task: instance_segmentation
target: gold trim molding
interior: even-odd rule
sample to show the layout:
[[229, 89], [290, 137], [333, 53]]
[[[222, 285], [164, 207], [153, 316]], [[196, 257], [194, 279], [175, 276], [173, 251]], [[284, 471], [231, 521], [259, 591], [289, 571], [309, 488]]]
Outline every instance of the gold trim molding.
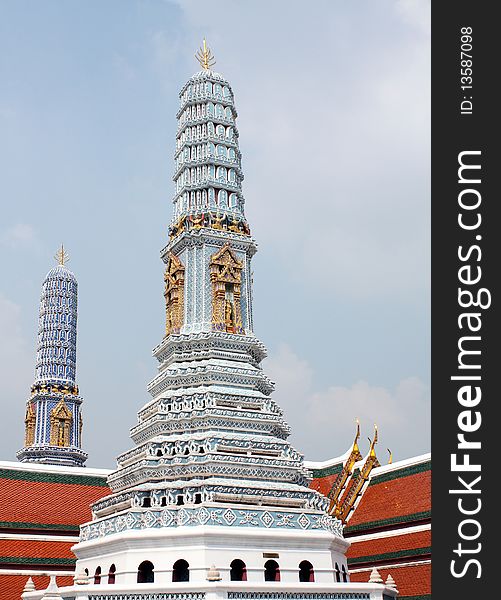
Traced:
[[210, 264], [210, 275], [212, 286], [212, 327], [213, 331], [243, 334], [244, 330], [242, 325], [241, 304], [241, 275], [243, 267], [243, 262], [239, 261], [228, 243], [211, 257]]
[[164, 278], [165, 284], [165, 289], [164, 294], [166, 305], [166, 336], [172, 333], [179, 333], [184, 321], [184, 294], [185, 268], [180, 259], [169, 251], [167, 265]]

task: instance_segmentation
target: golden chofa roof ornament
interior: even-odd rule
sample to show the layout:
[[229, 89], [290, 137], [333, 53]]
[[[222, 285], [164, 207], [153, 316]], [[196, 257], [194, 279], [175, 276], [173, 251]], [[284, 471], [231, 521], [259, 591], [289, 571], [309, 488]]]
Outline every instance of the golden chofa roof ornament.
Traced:
[[377, 444], [378, 440], [378, 428], [376, 424], [374, 426], [374, 436], [372, 440], [368, 438], [370, 445], [369, 456], [372, 458], [376, 458], [375, 445]]
[[195, 55], [196, 58], [204, 70], [211, 70], [211, 67], [215, 65], [216, 62], [211, 50], [207, 47], [205, 37], [203, 40], [203, 45], [198, 51]]
[[358, 443], [359, 438], [360, 440], [360, 422], [358, 418], [356, 420], [356, 432], [355, 439], [353, 443], [353, 448], [352, 452], [358, 454], [359, 456], [360, 457], [356, 460], [360, 460], [361, 457], [359, 448]]
[[70, 260], [68, 254], [65, 250], [63, 244], [61, 244], [61, 248], [59, 249], [54, 257], [57, 261], [59, 265], [64, 266]]

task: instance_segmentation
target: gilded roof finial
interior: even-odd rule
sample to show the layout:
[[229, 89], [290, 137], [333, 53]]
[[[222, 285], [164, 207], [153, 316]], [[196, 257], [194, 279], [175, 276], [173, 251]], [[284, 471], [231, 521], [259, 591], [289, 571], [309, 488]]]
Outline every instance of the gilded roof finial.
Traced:
[[64, 250], [64, 246], [61, 243], [61, 247], [56, 254], [54, 258], [57, 260], [59, 265], [63, 266], [69, 261], [69, 257], [68, 253]]
[[195, 55], [196, 58], [204, 70], [210, 70], [212, 66], [214, 66], [216, 62], [211, 50], [207, 47], [205, 37], [203, 40], [203, 45], [198, 51]]
[[356, 420], [357, 429], [356, 427], [356, 434], [355, 439], [353, 445], [353, 451], [359, 452], [358, 441], [360, 437], [360, 422], [358, 418]]
[[376, 423], [374, 426], [374, 436], [372, 441], [369, 437], [369, 440], [370, 444], [370, 448], [369, 455], [372, 457], [376, 457], [375, 449], [374, 448], [378, 441], [378, 429]]
[[387, 450], [389, 454], [388, 464], [392, 464], [393, 460], [393, 457], [392, 452], [388, 447]]

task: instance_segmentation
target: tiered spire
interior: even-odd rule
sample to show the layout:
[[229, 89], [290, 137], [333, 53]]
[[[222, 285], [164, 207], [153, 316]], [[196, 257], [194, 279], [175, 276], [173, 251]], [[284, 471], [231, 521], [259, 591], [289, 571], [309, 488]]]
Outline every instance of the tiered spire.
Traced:
[[176, 192], [173, 201], [174, 207], [170, 233], [171, 239], [188, 230], [207, 227], [221, 231], [226, 230], [245, 235], [251, 234], [244, 215], [244, 198], [242, 192], [243, 176], [236, 123], [237, 113], [235, 108], [233, 92], [229, 83], [219, 74], [211, 70], [214, 60], [204, 41], [204, 45], [197, 57], [204, 70], [194, 75], [183, 87], [180, 93], [180, 108], [177, 115], [178, 127], [176, 138], [175, 167], [174, 179]]
[[[100, 564], [100, 546], [106, 547], [106, 560], [116, 566], [117, 582], [152, 581], [153, 562], [160, 573], [158, 582], [185, 581], [188, 556], [192, 581], [204, 581], [211, 564], [228, 580], [231, 556], [248, 568], [263, 574], [263, 548], [271, 548], [273, 556], [280, 550], [296, 565], [289, 576], [297, 581], [296, 543], [304, 550], [304, 573], [322, 556], [325, 581], [334, 581], [334, 562], [346, 565], [345, 550], [348, 544], [342, 539], [341, 522], [328, 514], [329, 500], [309, 487], [310, 474], [303, 464], [303, 457], [287, 440], [290, 431], [280, 408], [271, 397], [274, 386], [260, 367], [267, 351], [253, 334], [251, 260], [257, 249], [245, 219], [240, 160], [233, 93], [227, 80], [212, 70], [206, 44], [200, 54], [204, 69], [192, 77], [181, 89], [176, 157], [174, 212], [169, 241], [161, 253], [165, 266], [166, 329], [163, 341], [152, 351], [158, 362], [158, 374], [147, 387], [152, 399], [138, 412], [138, 423], [130, 432], [135, 447], [118, 457], [118, 469], [107, 478], [113, 494], [93, 504], [94, 521], [81, 527], [81, 543], [74, 548], [80, 560], [77, 568], [93, 572]], [[134, 563], [141, 565], [139, 573], [126, 570]], [[184, 565], [181, 572], [170, 572], [171, 565]], [[266, 568], [269, 577], [275, 563], [270, 561]]]
[[35, 378], [31, 391], [31, 396], [27, 403], [25, 423], [26, 427], [25, 446], [17, 455], [20, 461], [82, 466], [88, 456], [81, 450], [81, 432], [82, 426], [81, 405], [82, 401], [76, 381], [77, 303], [77, 281], [73, 273], [66, 267], [69, 257], [62, 245], [55, 257], [58, 264], [50, 270], [43, 282], [40, 306]]

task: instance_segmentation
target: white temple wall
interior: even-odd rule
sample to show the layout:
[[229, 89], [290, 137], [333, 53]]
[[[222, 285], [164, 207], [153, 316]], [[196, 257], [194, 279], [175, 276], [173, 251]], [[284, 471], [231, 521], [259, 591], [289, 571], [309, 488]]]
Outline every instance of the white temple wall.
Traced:
[[[142, 531], [110, 536], [107, 540], [80, 543], [73, 549], [78, 558], [76, 570], [78, 574], [88, 568], [89, 576], [94, 575], [97, 567], [101, 566], [102, 584], [107, 583], [107, 573], [112, 563], [116, 566], [116, 584], [132, 584], [137, 582], [138, 565], [147, 560], [154, 564], [155, 583], [172, 584], [172, 572], [174, 563], [181, 558], [189, 562], [190, 582], [202, 583], [206, 581], [208, 571], [213, 564], [224, 581], [230, 582], [230, 565], [233, 560], [239, 559], [245, 562], [248, 582], [260, 583], [264, 581], [264, 565], [269, 560], [276, 560], [280, 569], [280, 581], [292, 584], [299, 582], [299, 563], [305, 559], [313, 565], [315, 582], [329, 584], [335, 583], [335, 562], [340, 568], [347, 565], [344, 553], [348, 544], [327, 534], [301, 535], [302, 532], [264, 532], [244, 530], [229, 533], [218, 527], [216, 532], [205, 528], [195, 531], [189, 527], [180, 527], [167, 535], [163, 532], [152, 531], [146, 540]], [[94, 556], [99, 549], [99, 557]]]

